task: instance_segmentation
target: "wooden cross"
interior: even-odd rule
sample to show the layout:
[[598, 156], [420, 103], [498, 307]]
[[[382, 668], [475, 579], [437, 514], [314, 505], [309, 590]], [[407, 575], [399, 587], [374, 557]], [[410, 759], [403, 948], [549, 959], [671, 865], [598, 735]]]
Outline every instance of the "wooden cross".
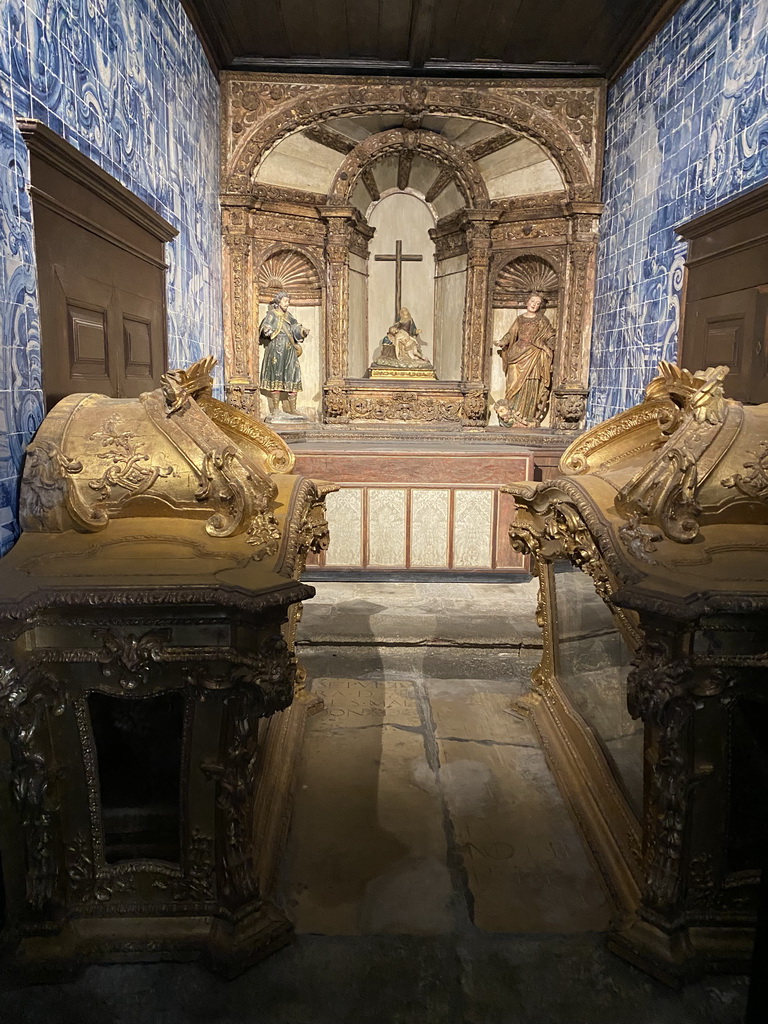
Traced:
[[395, 261], [395, 314], [394, 323], [398, 321], [402, 304], [402, 266], [403, 262], [418, 262], [423, 260], [422, 254], [403, 254], [402, 249], [402, 240], [397, 240], [395, 246], [395, 254], [378, 254], [374, 256], [376, 261]]

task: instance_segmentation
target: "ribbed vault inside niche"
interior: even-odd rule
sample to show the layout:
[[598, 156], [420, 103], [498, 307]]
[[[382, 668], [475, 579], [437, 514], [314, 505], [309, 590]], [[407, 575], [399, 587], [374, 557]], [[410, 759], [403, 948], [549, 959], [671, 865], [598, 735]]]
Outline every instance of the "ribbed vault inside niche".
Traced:
[[[470, 165], [484, 183], [486, 193], [492, 200], [562, 191], [566, 188], [563, 176], [552, 157], [537, 141], [501, 125], [465, 117], [425, 115], [420, 117], [401, 113], [335, 117], [285, 137], [272, 148], [255, 170], [254, 184], [294, 189], [309, 196], [327, 195], [331, 191], [334, 179], [349, 154], [370, 147], [371, 140], [395, 129], [431, 136], [434, 141], [454, 148], [459, 160]], [[369, 205], [393, 187], [414, 189], [434, 204], [437, 217], [447, 216], [467, 203], [455, 167], [425, 155], [414, 142], [406, 139], [399, 152], [388, 153], [368, 161], [363, 174], [355, 180], [349, 201], [364, 215]]]

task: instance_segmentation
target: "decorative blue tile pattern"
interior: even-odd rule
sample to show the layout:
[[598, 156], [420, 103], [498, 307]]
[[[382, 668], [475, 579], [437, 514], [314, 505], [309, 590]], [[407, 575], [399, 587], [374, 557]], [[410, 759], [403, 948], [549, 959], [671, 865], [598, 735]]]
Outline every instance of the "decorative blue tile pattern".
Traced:
[[33, 117], [41, 120], [125, 185], [179, 229], [180, 234], [168, 247], [168, 355], [170, 366], [183, 365], [211, 352], [223, 363], [221, 315], [220, 220], [218, 201], [219, 88], [179, 0], [0, 0], [0, 555], [8, 549], [17, 535], [15, 511], [23, 449], [43, 417], [38, 309], [26, 146], [15, 126], [15, 117]]
[[688, 0], [616, 83], [609, 93], [604, 180], [605, 203], [598, 261], [591, 374], [590, 424], [609, 417], [639, 401], [660, 360], [676, 358], [685, 243], [675, 234], [674, 226], [768, 180], [768, 0]]

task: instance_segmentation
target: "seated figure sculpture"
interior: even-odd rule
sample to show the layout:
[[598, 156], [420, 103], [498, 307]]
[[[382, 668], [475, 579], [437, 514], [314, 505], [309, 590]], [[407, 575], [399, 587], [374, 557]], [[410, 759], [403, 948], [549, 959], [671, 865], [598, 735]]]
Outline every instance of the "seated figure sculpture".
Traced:
[[396, 321], [388, 329], [381, 341], [381, 353], [373, 363], [370, 372], [371, 377], [380, 376], [395, 377], [399, 375], [397, 371], [409, 371], [406, 376], [414, 376], [434, 378], [434, 369], [431, 362], [423, 355], [421, 333], [407, 308], [401, 306]]

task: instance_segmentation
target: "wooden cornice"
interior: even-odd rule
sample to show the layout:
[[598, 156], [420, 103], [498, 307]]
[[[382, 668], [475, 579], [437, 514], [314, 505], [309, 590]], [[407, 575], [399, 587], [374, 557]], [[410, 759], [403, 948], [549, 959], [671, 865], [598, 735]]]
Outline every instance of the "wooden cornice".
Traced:
[[32, 156], [36, 157], [99, 197], [161, 242], [167, 242], [178, 236], [178, 230], [147, 204], [82, 153], [39, 120], [17, 118], [16, 124]]

